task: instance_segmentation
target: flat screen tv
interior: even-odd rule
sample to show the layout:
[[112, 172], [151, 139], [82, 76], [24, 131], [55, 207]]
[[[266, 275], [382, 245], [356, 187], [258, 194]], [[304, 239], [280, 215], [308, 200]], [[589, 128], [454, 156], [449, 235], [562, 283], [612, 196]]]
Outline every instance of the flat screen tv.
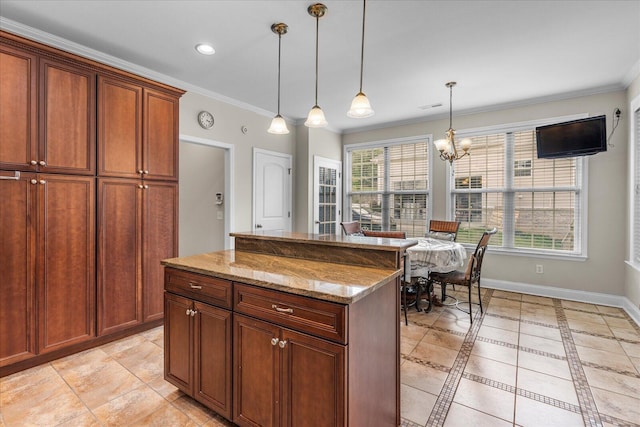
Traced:
[[537, 154], [538, 158], [558, 158], [590, 155], [607, 150], [606, 138], [606, 115], [597, 116], [549, 125], [541, 126], [536, 128], [536, 132]]

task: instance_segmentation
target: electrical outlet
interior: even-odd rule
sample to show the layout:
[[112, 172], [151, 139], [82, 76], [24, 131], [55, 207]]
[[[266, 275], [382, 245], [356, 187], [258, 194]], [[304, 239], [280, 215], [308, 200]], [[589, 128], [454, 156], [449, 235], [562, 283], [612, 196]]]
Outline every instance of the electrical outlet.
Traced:
[[543, 274], [544, 270], [543, 269], [543, 265], [539, 264], [537, 265], [536, 266], [536, 273], [539, 274]]

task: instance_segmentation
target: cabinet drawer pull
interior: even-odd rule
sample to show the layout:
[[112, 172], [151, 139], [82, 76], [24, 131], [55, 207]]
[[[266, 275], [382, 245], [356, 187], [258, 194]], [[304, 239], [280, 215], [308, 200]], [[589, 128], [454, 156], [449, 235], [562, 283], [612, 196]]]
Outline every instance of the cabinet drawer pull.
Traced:
[[293, 309], [291, 308], [281, 308], [276, 305], [277, 304], [272, 304], [272, 308], [281, 313], [288, 313], [293, 314]]
[[275, 346], [278, 344], [279, 340], [279, 339], [274, 337], [274, 338], [271, 339], [271, 343], [274, 347]]
[[286, 346], [287, 342], [286, 340], [282, 340], [281, 342], [280, 340], [278, 344], [280, 348], [284, 348]]
[[191, 289], [202, 289], [202, 286], [198, 285], [194, 285], [194, 284], [190, 282], [189, 285]]
[[194, 317], [198, 312], [197, 310], [191, 310], [191, 317]]

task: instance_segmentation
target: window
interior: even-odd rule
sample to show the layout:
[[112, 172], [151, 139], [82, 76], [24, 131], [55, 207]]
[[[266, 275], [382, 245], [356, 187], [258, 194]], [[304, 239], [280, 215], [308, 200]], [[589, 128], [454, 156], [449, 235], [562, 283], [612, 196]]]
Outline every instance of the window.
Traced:
[[345, 147], [346, 169], [346, 219], [360, 222], [361, 228], [373, 230], [392, 230], [405, 231], [408, 237], [423, 237], [426, 231], [427, 211], [429, 200], [428, 150], [429, 142], [427, 138], [413, 138], [391, 141], [386, 141], [368, 144], [356, 144]]
[[538, 159], [536, 151], [535, 128], [541, 122], [511, 129], [505, 127], [499, 132], [485, 129], [482, 135], [464, 134], [473, 140], [471, 155], [455, 162], [450, 191], [453, 215], [461, 223], [457, 241], [477, 244], [483, 230], [494, 227], [498, 228], [498, 234], [491, 240], [491, 245], [514, 251], [534, 253], [561, 254], [573, 256], [583, 255], [582, 242], [582, 171], [584, 160], [580, 157], [557, 159]]

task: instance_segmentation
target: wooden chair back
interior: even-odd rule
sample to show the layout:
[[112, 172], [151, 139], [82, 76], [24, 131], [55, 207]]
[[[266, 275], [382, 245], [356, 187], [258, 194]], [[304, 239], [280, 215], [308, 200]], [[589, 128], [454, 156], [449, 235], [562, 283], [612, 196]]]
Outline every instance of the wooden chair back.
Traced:
[[379, 231], [363, 230], [363, 234], [366, 236], [373, 237], [387, 238], [406, 239], [406, 231]]
[[453, 241], [455, 241], [460, 226], [460, 222], [458, 221], [431, 220], [430, 219], [429, 226], [429, 232], [439, 232], [450, 233], [454, 235]]
[[350, 235], [356, 233], [360, 233], [362, 232], [359, 221], [353, 221], [351, 222], [341, 222], [342, 229], [345, 234], [346, 235]]

